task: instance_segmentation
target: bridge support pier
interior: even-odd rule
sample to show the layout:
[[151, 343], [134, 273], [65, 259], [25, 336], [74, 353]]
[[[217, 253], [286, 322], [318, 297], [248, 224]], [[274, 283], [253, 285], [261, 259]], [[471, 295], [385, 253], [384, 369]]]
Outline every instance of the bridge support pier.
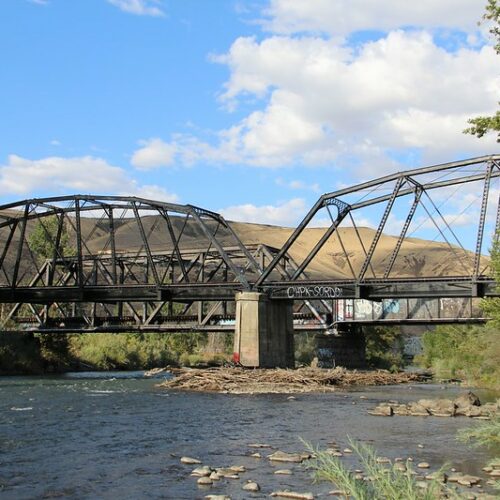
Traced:
[[272, 301], [265, 294], [253, 292], [238, 292], [236, 296], [236, 322], [234, 342], [234, 361], [240, 363], [244, 366], [257, 368], [294, 367], [293, 319], [292, 308], [292, 301]]
[[353, 369], [361, 369], [366, 367], [366, 343], [364, 335], [360, 326], [359, 325], [343, 325], [341, 330], [336, 334], [331, 334], [327, 335], [321, 334], [316, 335], [316, 355], [318, 359], [318, 367], [323, 368], [332, 368], [338, 366]]

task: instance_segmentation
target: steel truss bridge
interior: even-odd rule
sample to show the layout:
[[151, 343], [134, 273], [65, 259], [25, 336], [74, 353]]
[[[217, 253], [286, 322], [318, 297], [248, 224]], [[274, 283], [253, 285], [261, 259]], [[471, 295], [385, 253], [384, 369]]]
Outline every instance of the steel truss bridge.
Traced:
[[[295, 329], [326, 329], [335, 323], [348, 322], [397, 324], [484, 321], [477, 306], [478, 298], [499, 296], [486, 252], [500, 228], [500, 155], [492, 155], [396, 173], [322, 195], [294, 230], [286, 230], [280, 246], [244, 236], [240, 224], [227, 222], [220, 214], [191, 205], [182, 205], [131, 197], [80, 195], [27, 200], [0, 205], [0, 331], [27, 330], [45, 332], [234, 330], [234, 301], [236, 292], [249, 291], [260, 292], [275, 300], [294, 300]], [[373, 228], [365, 227], [367, 213]]]

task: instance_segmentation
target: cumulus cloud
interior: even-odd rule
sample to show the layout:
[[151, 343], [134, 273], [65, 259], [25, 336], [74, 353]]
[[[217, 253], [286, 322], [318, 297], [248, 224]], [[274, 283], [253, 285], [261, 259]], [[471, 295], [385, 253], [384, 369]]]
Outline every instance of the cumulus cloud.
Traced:
[[399, 0], [386, 0], [382, 2], [374, 0], [309, 0], [305, 3], [294, 0], [271, 0], [269, 8], [265, 12], [264, 27], [272, 32], [286, 34], [301, 32], [321, 32], [334, 36], [338, 35], [343, 36], [358, 31], [374, 29], [388, 31], [404, 26], [412, 26], [428, 28], [445, 28], [471, 30], [476, 28], [476, 22], [481, 16], [484, 9], [485, 0], [421, 0], [417, 2], [406, 2]]
[[[249, 113], [231, 126], [215, 133], [216, 141], [205, 141], [194, 135], [177, 135], [168, 140], [150, 139], [133, 155], [133, 163], [142, 168], [152, 164], [230, 163], [264, 167], [285, 167], [293, 164], [346, 166], [359, 177], [373, 177], [399, 167], [394, 158], [417, 152], [419, 162], [441, 162], [460, 157], [480, 155], [491, 152], [496, 145], [494, 136], [480, 140], [462, 133], [470, 116], [494, 113], [499, 89], [497, 56], [491, 46], [475, 47], [465, 46], [455, 51], [446, 51], [426, 30], [393, 30], [380, 38], [352, 48], [330, 37], [302, 36], [271, 36], [259, 41], [252, 37], [237, 38], [226, 54], [212, 57], [215, 62], [229, 66], [230, 76], [220, 96], [220, 102], [230, 110], [243, 104], [252, 106]], [[422, 15], [438, 19], [437, 15], [422, 7]]]
[[35, 192], [64, 193], [84, 194], [88, 193], [121, 194], [135, 195], [173, 202], [177, 201], [177, 196], [168, 192], [161, 188], [156, 186], [141, 185], [131, 178], [124, 169], [109, 164], [103, 159], [90, 156], [66, 158], [62, 157], [51, 157], [34, 160], [27, 159], [16, 155], [10, 155], [6, 164], [0, 166], [0, 191], [9, 195], [25, 196]]
[[161, 0], [106, 0], [111, 4], [117, 7], [121, 10], [128, 13], [136, 15], [157, 17], [161, 17], [165, 15], [165, 14], [161, 7]]
[[169, 166], [173, 164], [176, 151], [176, 146], [172, 144], [168, 144], [158, 138], [152, 138], [152, 139], [140, 141], [142, 147], [133, 154], [131, 161], [132, 165], [139, 169], [143, 169], [145, 170], [165, 166]]
[[275, 205], [266, 205], [258, 206], [251, 204], [245, 204], [232, 206], [218, 210], [227, 220], [242, 222], [258, 223], [285, 226], [294, 226], [298, 221], [302, 219], [306, 212], [307, 208], [304, 199], [300, 198], [295, 198], [288, 201]]

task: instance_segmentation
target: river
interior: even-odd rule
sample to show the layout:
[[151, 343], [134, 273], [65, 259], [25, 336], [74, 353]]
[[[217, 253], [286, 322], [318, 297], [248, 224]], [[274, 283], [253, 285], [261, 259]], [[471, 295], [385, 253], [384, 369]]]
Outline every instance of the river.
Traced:
[[[209, 494], [228, 494], [232, 499], [265, 498], [276, 489], [311, 491], [319, 498], [333, 488], [327, 483], [311, 484], [308, 471], [299, 465], [292, 465], [294, 475], [279, 476], [272, 473], [278, 468], [286, 468], [287, 464], [271, 465], [265, 457], [267, 450], [261, 450], [264, 459], [250, 458], [250, 443], [267, 443], [278, 449], [290, 452], [304, 450], [299, 437], [320, 447], [335, 439], [342, 447], [348, 446], [347, 436], [372, 444], [380, 454], [390, 457], [414, 457], [415, 461], [426, 460], [434, 470], [446, 461], [461, 471], [481, 475], [481, 468], [492, 457], [485, 450], [472, 450], [454, 439], [457, 429], [476, 424], [467, 418], [373, 417], [366, 412], [378, 402], [393, 399], [404, 402], [426, 397], [455, 397], [460, 389], [435, 385], [421, 385], [361, 388], [354, 391], [323, 394], [301, 394], [291, 401], [287, 395], [243, 395], [178, 393], [155, 387], [159, 380], [145, 379], [141, 373], [106, 372], [37, 377], [0, 377], [0, 495], [1, 499], [72, 498], [134, 499], [141, 498], [200, 499]], [[194, 466], [181, 465], [179, 458], [184, 455], [196, 457], [211, 466], [243, 465], [248, 469], [239, 480], [225, 479], [209, 489], [200, 489], [189, 473]], [[245, 493], [241, 488], [245, 479], [256, 479], [262, 488], [260, 493]], [[354, 458], [346, 455], [343, 459], [347, 463], [353, 462]]]

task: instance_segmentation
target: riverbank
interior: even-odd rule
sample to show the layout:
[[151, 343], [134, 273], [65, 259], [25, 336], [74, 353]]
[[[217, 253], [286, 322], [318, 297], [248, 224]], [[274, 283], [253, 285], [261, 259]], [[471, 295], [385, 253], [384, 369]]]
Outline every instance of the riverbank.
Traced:
[[177, 369], [173, 370], [174, 377], [160, 384], [162, 388], [186, 391], [237, 394], [305, 393], [312, 392], [331, 392], [341, 387], [364, 386], [378, 386], [404, 384], [428, 381], [430, 377], [427, 373], [404, 372], [393, 373], [383, 370], [361, 371], [344, 369], [339, 367], [334, 369], [300, 368], [294, 370], [284, 369], [246, 369], [234, 367], [230, 368], [192, 369]]

